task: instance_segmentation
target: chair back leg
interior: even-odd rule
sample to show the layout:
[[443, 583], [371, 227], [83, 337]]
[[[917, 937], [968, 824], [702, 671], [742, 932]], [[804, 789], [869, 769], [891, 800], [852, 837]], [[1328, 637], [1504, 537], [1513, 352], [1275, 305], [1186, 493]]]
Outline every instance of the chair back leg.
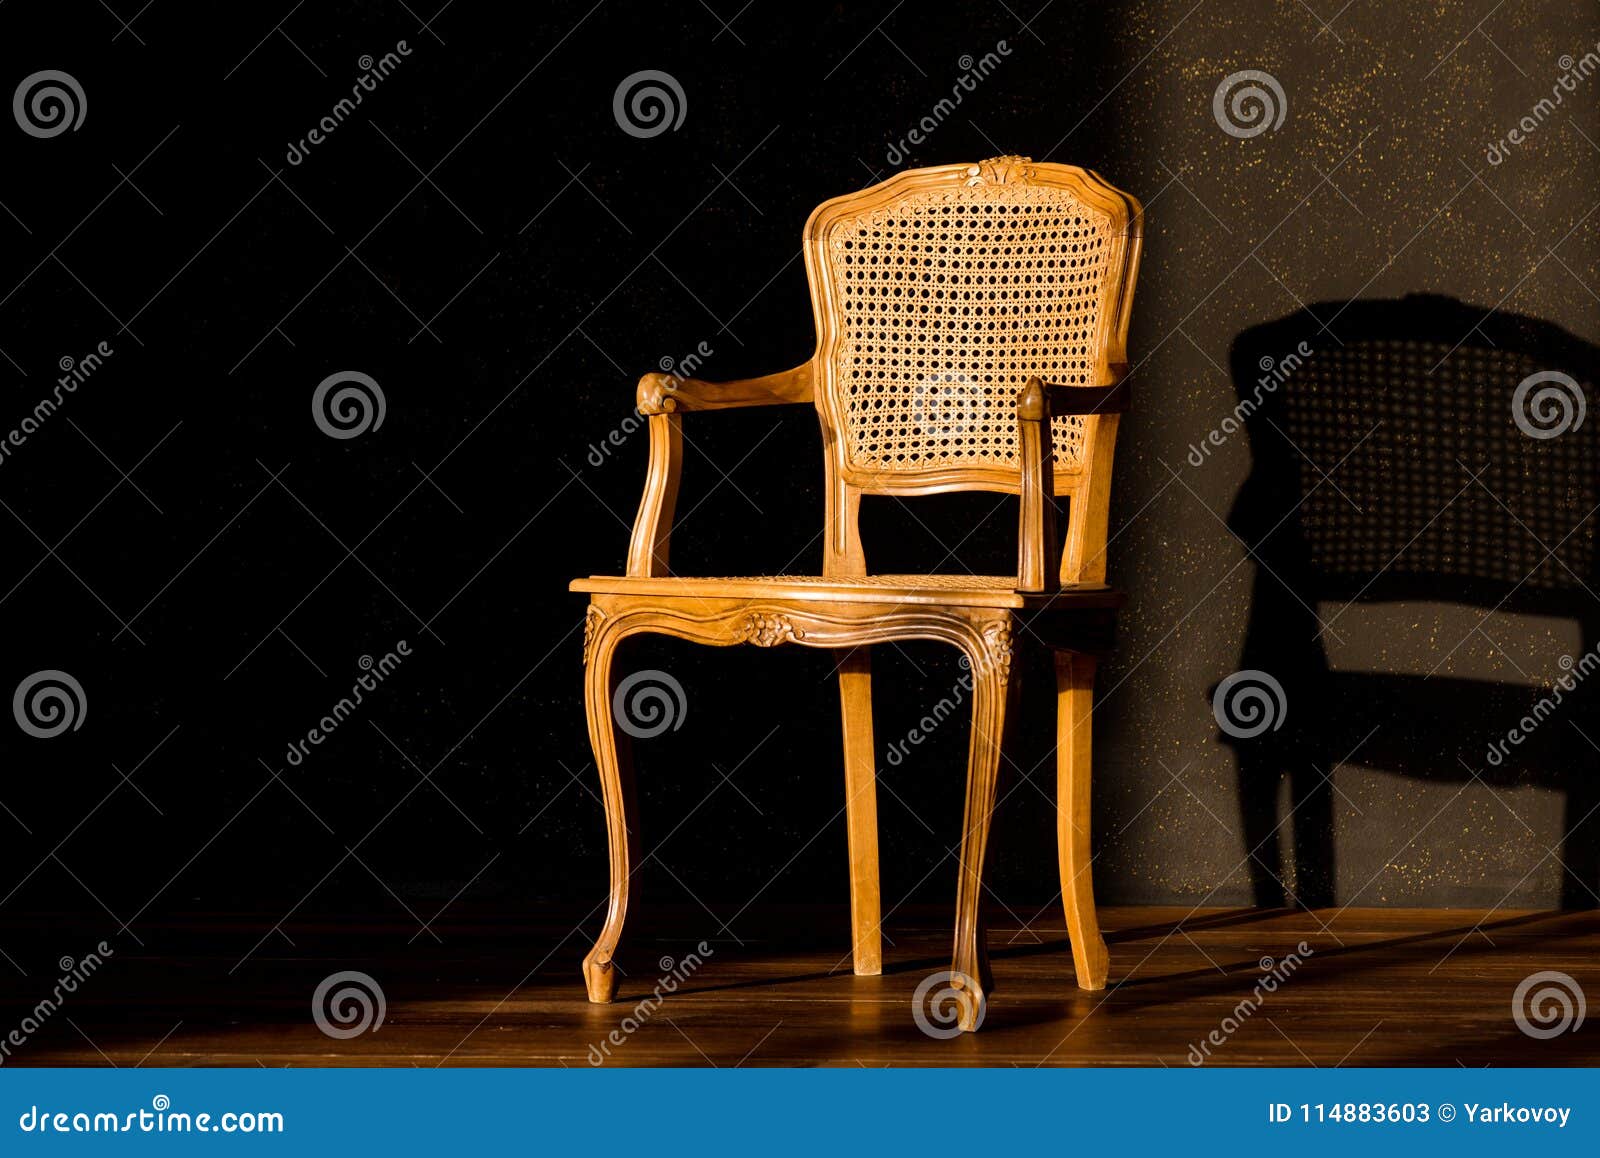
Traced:
[[1108, 970], [1108, 953], [1099, 928], [1093, 891], [1091, 839], [1091, 769], [1093, 688], [1097, 662], [1094, 656], [1058, 650], [1055, 655], [1057, 693], [1058, 857], [1065, 912], [1078, 986], [1087, 990], [1104, 989]]
[[876, 795], [876, 771], [872, 721], [870, 650], [864, 646], [844, 652], [839, 666], [850, 872], [853, 962], [855, 975], [872, 976], [881, 974], [880, 889]]

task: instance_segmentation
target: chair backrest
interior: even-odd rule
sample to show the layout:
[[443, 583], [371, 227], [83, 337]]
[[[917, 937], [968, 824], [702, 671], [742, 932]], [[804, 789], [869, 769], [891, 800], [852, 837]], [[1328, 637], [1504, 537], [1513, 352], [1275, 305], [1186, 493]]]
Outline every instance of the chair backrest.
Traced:
[[[826, 447], [829, 533], [824, 570], [844, 575], [863, 571], [856, 512], [862, 493], [924, 494], [955, 490], [1019, 491], [1017, 396], [1030, 376], [1068, 385], [1107, 385], [1123, 359], [1143, 226], [1139, 204], [1089, 170], [1004, 156], [982, 162], [906, 171], [876, 186], [819, 205], [806, 226], [805, 255], [816, 321], [815, 395]], [[1098, 457], [1107, 474], [1116, 420], [1070, 416], [1053, 421], [1056, 493], [1074, 495], [1087, 488]]]

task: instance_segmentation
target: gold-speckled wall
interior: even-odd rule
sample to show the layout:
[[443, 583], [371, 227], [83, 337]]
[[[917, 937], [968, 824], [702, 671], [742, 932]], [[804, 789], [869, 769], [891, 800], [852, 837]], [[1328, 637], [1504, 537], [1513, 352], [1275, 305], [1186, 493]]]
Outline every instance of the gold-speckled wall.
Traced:
[[[1548, 688], [1584, 646], [1583, 603], [1594, 609], [1591, 574], [1571, 601], [1491, 597], [1432, 602], [1427, 581], [1405, 602], [1323, 601], [1293, 576], [1274, 577], [1272, 552], [1240, 529], [1236, 507], [1267, 429], [1236, 434], [1191, 461], [1191, 451], [1239, 402], [1229, 361], [1239, 334], [1308, 307], [1325, 322], [1349, 298], [1399, 301], [1409, 294], [1443, 295], [1462, 303], [1460, 340], [1483, 345], [1471, 319], [1494, 312], [1547, 322], [1588, 343], [1600, 341], [1600, 217], [1600, 76], [1580, 76], [1600, 40], [1600, 9], [1590, 3], [1174, 3], [1128, 5], [1110, 19], [1110, 38], [1128, 74], [1095, 115], [1117, 126], [1103, 169], [1147, 201], [1147, 246], [1131, 343], [1138, 403], [1119, 444], [1113, 572], [1133, 593], [1121, 655], [1106, 672], [1096, 818], [1107, 840], [1096, 870], [1109, 897], [1240, 900], [1277, 875], [1290, 893], [1345, 903], [1527, 905], [1594, 900], [1594, 823], [1566, 842], [1568, 793], [1583, 800], [1600, 765], [1598, 716], [1570, 700], [1498, 769], [1485, 762], [1488, 745], [1518, 723], [1528, 688]], [[1213, 714], [1212, 689], [1245, 662], [1252, 615], [1305, 598], [1304, 616], [1282, 630], [1318, 632], [1333, 679], [1285, 682], [1282, 727], [1252, 741], [1224, 736]], [[1493, 508], [1474, 478], [1487, 461], [1453, 462], [1458, 439], [1426, 430], [1438, 378], [1424, 365], [1413, 386], [1423, 424], [1404, 486], [1423, 485], [1392, 530], [1400, 547], [1455, 496]], [[1267, 762], [1321, 784], [1333, 840], [1319, 849], [1312, 830], [1297, 837], [1316, 861], [1333, 854], [1329, 880], [1294, 870], [1295, 798], [1269, 769], [1251, 789], [1275, 797], [1272, 823], [1245, 838], [1238, 797], [1252, 742], [1275, 745]], [[1288, 106], [1281, 125], [1245, 137], [1221, 130], [1211, 100], [1220, 81], [1246, 68], [1271, 74]], [[1540, 561], [1570, 532], [1583, 541], [1591, 505], [1562, 500], [1549, 528], [1509, 527]], [[1513, 379], [1479, 383], [1487, 439], [1511, 431]], [[1461, 553], [1511, 551], [1493, 519], [1483, 520]], [[1362, 518], [1380, 518], [1389, 479], [1357, 480]], [[1329, 493], [1342, 484], [1337, 461], [1305, 461]], [[1363, 336], [1340, 332], [1347, 312], [1321, 340], [1330, 349]], [[1300, 493], [1282, 489], [1279, 510], [1293, 525]], [[1504, 142], [1526, 115], [1537, 118], [1521, 144]], [[1556, 89], [1562, 104], [1534, 111]]]

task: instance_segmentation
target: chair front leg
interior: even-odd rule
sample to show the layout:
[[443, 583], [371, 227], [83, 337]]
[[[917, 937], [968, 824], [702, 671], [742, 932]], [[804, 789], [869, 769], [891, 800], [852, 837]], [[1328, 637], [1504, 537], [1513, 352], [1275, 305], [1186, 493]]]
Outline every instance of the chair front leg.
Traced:
[[1058, 855], [1062, 892], [1078, 987], [1091, 991], [1105, 988], [1108, 969], [1108, 953], [1099, 928], [1092, 883], [1091, 822], [1091, 721], [1096, 660], [1093, 656], [1056, 650], [1058, 803]]
[[973, 707], [965, 810], [958, 882], [956, 930], [951, 985], [966, 995], [958, 1002], [960, 1030], [975, 1031], [982, 1020], [988, 990], [992, 987], [982, 909], [982, 878], [1002, 756], [1006, 715], [1011, 685], [1011, 639], [1009, 620], [989, 624], [982, 633], [983, 646], [969, 654]]
[[880, 892], [876, 798], [876, 772], [872, 722], [870, 648], [863, 646], [844, 652], [839, 670], [845, 774], [854, 974], [871, 977], [881, 973]]
[[604, 616], [591, 606], [588, 616], [593, 637], [587, 650], [585, 688], [587, 720], [594, 759], [600, 775], [608, 832], [610, 880], [609, 905], [603, 929], [582, 965], [589, 1002], [606, 1004], [613, 1000], [617, 986], [617, 972], [613, 964], [627, 911], [631, 871], [638, 865], [637, 806], [629, 738], [615, 726], [613, 701], [616, 685], [613, 675], [613, 656], [621, 635], [604, 629]]

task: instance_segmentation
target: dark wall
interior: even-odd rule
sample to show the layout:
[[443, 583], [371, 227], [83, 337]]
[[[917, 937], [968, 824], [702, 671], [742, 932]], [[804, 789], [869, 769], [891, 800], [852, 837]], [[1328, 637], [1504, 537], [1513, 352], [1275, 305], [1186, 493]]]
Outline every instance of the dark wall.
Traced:
[[[1567, 836], [1592, 781], [1600, 724], [1576, 694], [1492, 771], [1484, 754], [1593, 638], [1591, 426], [1535, 440], [1513, 423], [1513, 391], [1535, 369], [1590, 382], [1598, 325], [1595, 76], [1579, 79], [1561, 107], [1533, 112], [1600, 37], [1592, 4], [1173, 3], [926, 6], [569, 4], [331, 5], [152, 6], [138, 15], [19, 0], [0, 11], [5, 85], [49, 68], [71, 74], [88, 101], [82, 125], [48, 138], [0, 125], [2, 427], [12, 431], [102, 341], [112, 352], [0, 461], [0, 606], [7, 691], [42, 671], [68, 672], [84, 692], [76, 727], [48, 740], [0, 727], [0, 909], [76, 908], [138, 931], [172, 908], [257, 906], [275, 916], [337, 906], [429, 914], [457, 899], [599, 901], [604, 889], [603, 827], [579, 697], [582, 608], [567, 579], [621, 568], [646, 452], [630, 414], [637, 375], [703, 350], [701, 376], [735, 377], [799, 363], [814, 341], [798, 239], [811, 207], [905, 167], [1013, 153], [1086, 165], [1143, 198], [1150, 213], [1131, 344], [1137, 404], [1119, 444], [1110, 571], [1131, 596], [1118, 656], [1103, 671], [1096, 774], [1097, 884], [1106, 901], [1548, 904], [1591, 900], [1593, 828]], [[651, 899], [700, 901], [725, 929], [768, 900], [846, 897], [837, 697], [829, 656], [801, 649], [719, 651], [645, 642], [628, 663], [669, 672], [686, 694], [681, 728], [638, 745]], [[742, 574], [819, 568], [820, 448], [813, 414], [800, 410], [691, 417], [678, 567]], [[952, 722], [918, 745], [904, 739], [962, 677], [952, 653], [910, 644], [878, 659], [885, 892], [891, 903], [952, 895], [966, 733]], [[994, 894], [1024, 918], [1055, 905], [1048, 671], [1032, 661], [1024, 727], [995, 835]], [[867, 553], [874, 569], [1005, 570], [1014, 564], [1014, 501], [964, 496], [867, 505]], [[647, 139], [624, 133], [612, 110], [619, 82], [647, 68], [669, 72], [685, 94], [679, 127]], [[382, 426], [335, 439], [313, 421], [313, 391], [338, 370], [370, 374], [385, 398]], [[1247, 68], [1271, 74], [1288, 104], [1281, 126], [1248, 137], [1226, 133], [1212, 109], [1222, 79]], [[1212, 693], [1246, 667], [1282, 687], [1281, 726], [1252, 741], [1220, 730]], [[1293, 334], [1316, 351], [1241, 428], [1191, 460]], [[289, 752], [386, 653], [388, 673], [324, 744]], [[408, 51], [320, 144], [306, 136], [398, 41]], [[1526, 143], [1489, 148], [1533, 114]], [[1363, 544], [1330, 562], [1307, 544]]]

